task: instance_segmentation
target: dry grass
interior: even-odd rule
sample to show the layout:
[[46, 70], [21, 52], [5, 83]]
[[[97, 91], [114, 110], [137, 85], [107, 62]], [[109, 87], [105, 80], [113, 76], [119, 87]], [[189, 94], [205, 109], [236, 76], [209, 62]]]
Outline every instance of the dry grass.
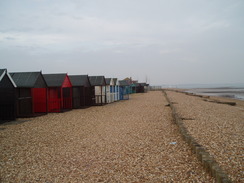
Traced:
[[[47, 183], [62, 182], [171, 182], [215, 182], [204, 171], [201, 165], [193, 154], [188, 146], [182, 139], [179, 133], [176, 125], [172, 123], [171, 112], [169, 107], [165, 107], [166, 101], [162, 92], [150, 92], [146, 94], [134, 94], [129, 101], [122, 101], [100, 107], [92, 107], [87, 109], [73, 110], [69, 112], [58, 114], [50, 114], [35, 118], [27, 119], [28, 121], [22, 123], [1, 125], [0, 136], [0, 168], [1, 182], [43, 182]], [[176, 142], [176, 144], [171, 144], [171, 142]]]
[[244, 132], [244, 101], [237, 101], [232, 99], [228, 99], [213, 97], [209, 100], [214, 99], [220, 101], [234, 101], [238, 104], [235, 106], [231, 106], [224, 104], [218, 104], [210, 102], [203, 101], [207, 99], [197, 97], [189, 96], [182, 93], [171, 92], [167, 92], [168, 96], [172, 102], [176, 102], [175, 106], [178, 113], [183, 119], [185, 125], [189, 131], [189, 132], [199, 143], [205, 147], [210, 154], [214, 156], [217, 161], [226, 173], [230, 175], [230, 179], [234, 182], [244, 182], [243, 162]]

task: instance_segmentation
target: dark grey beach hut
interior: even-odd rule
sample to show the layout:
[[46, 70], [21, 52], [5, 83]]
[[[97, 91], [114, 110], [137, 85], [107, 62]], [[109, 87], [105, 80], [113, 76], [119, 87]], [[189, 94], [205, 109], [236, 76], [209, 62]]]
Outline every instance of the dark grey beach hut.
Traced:
[[140, 83], [135, 83], [136, 89], [136, 93], [144, 93], [144, 86]]
[[105, 77], [103, 76], [89, 76], [89, 79], [92, 87], [94, 87], [94, 92], [95, 90], [94, 94], [95, 94], [93, 98], [93, 105], [102, 105], [106, 104], [106, 84]]
[[136, 93], [144, 93], [148, 91], [148, 88], [149, 84], [145, 83], [135, 83], [136, 87]]
[[87, 107], [92, 105], [92, 98], [95, 94], [91, 92], [95, 92], [94, 91], [91, 86], [91, 84], [88, 75], [69, 75], [70, 80], [72, 84], [72, 89], [73, 93], [72, 98], [73, 96], [73, 103], [72, 101], [73, 107], [74, 108], [80, 108]]
[[8, 75], [7, 69], [0, 69], [0, 123], [5, 121], [6, 120], [15, 120], [16, 118], [16, 96], [15, 91], [16, 85], [9, 74]]
[[29, 117], [36, 116], [41, 114], [45, 114], [48, 112], [47, 109], [47, 85], [45, 81], [41, 72], [14, 72], [10, 74], [17, 87], [16, 91], [17, 101], [17, 117]]

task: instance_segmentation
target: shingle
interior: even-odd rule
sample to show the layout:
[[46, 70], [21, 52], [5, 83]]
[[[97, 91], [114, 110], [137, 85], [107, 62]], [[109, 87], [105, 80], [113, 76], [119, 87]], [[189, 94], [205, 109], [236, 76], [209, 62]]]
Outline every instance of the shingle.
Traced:
[[62, 74], [43, 74], [43, 75], [48, 87], [61, 87], [65, 79], [66, 75], [65, 73], [60, 73]]

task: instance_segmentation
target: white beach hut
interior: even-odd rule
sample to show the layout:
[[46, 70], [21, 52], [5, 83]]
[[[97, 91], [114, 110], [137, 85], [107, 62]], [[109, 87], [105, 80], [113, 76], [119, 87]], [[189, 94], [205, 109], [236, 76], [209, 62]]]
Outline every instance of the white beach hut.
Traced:
[[102, 105], [106, 104], [106, 84], [105, 77], [103, 76], [89, 76], [89, 79], [92, 87], [94, 87], [95, 92], [95, 97], [94, 95], [95, 104], [93, 105]]

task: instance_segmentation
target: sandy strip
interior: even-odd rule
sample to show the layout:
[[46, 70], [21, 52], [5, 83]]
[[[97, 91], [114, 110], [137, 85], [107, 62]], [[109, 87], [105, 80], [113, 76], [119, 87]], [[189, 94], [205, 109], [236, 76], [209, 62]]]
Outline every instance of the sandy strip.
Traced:
[[215, 100], [221, 101], [236, 102], [237, 104], [236, 106], [232, 106], [224, 104], [219, 104], [211, 102], [207, 102], [205, 98], [196, 97], [170, 91], [170, 93], [168, 90], [167, 94], [171, 101], [175, 103], [174, 105], [176, 109], [180, 116], [184, 119], [183, 121], [189, 132], [198, 142], [200, 144], [204, 146], [211, 155], [213, 155], [216, 160], [224, 171], [229, 174], [230, 178], [233, 182], [244, 182], [244, 173], [243, 169], [244, 165], [244, 157], [243, 159], [244, 151], [244, 105], [244, 101], [214, 97], [210, 97], [208, 100], [210, 101]]
[[87, 109], [73, 110], [65, 113], [57, 114], [50, 114], [41, 117], [26, 119], [20, 119], [21, 123], [0, 125], [0, 182], [6, 183], [11, 182], [43, 182], [47, 183], [62, 182], [146, 182], [214, 182], [204, 171], [202, 167], [188, 146], [182, 139], [179, 133], [176, 125], [172, 123], [171, 111], [170, 108], [165, 106], [167, 103], [162, 92], [151, 92], [144, 94], [134, 94], [129, 101], [122, 101], [100, 107], [91, 107]]

